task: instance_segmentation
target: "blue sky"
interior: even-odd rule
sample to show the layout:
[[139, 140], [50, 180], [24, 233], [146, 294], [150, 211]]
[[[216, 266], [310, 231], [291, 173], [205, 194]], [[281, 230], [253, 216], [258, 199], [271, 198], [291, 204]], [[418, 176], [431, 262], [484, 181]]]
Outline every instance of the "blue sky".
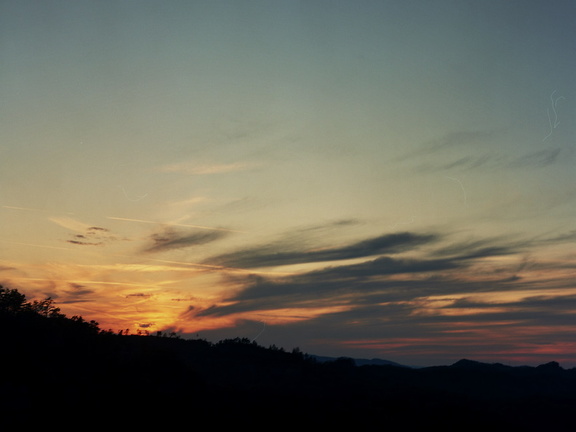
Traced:
[[214, 339], [237, 336], [317, 354], [381, 357], [404, 363], [425, 365], [451, 362], [463, 358], [529, 364], [553, 360], [576, 366], [574, 328], [576, 211], [575, 166], [575, 3], [568, 1], [312, 1], [143, 1], [34, 1], [0, 2], [0, 238], [0, 281], [33, 297], [53, 296], [64, 312], [98, 320], [105, 329], [168, 330]]

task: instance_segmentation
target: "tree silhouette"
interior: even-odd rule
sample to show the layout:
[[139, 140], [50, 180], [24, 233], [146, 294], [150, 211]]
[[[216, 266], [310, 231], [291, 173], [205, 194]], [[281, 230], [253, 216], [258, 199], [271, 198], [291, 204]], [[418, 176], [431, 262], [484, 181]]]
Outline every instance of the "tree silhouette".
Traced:
[[49, 318], [61, 318], [65, 316], [60, 313], [60, 308], [56, 307], [53, 300], [49, 297], [43, 300], [34, 300], [32, 303], [28, 303], [28, 307], [31, 311], [36, 313], [41, 316]]
[[18, 313], [22, 311], [26, 303], [26, 297], [15, 289], [7, 289], [1, 286], [0, 287], [0, 312], [13, 314]]

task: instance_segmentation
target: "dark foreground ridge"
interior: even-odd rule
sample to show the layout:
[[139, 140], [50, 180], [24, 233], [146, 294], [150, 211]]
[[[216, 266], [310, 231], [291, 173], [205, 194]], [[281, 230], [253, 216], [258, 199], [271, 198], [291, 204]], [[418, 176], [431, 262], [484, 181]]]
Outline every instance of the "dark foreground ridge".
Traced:
[[0, 288], [0, 414], [4, 427], [15, 421], [19, 425], [71, 425], [76, 429], [85, 429], [89, 426], [124, 427], [133, 428], [150, 425], [153, 420], [164, 429], [170, 426], [196, 428], [208, 425], [213, 427], [249, 425], [258, 430], [297, 427], [301, 430], [338, 428], [404, 430], [408, 431], [441, 426], [443, 430], [478, 431], [574, 430], [576, 399], [576, 369], [562, 369], [556, 362], [536, 367], [514, 367], [463, 360], [452, 365], [414, 369], [393, 364], [357, 364], [350, 358], [320, 361], [295, 349], [289, 352], [277, 347], [263, 347], [246, 339], [223, 340], [217, 343], [160, 336], [128, 336], [100, 330], [95, 322], [86, 322], [81, 317], [66, 318], [50, 301], [27, 303], [17, 291]]

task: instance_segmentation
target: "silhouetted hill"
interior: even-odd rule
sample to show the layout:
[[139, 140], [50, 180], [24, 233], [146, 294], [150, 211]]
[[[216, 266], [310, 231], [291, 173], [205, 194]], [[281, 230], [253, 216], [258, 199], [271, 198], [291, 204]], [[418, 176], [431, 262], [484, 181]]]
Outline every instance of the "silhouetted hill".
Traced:
[[88, 425], [137, 427], [148, 426], [155, 420], [164, 428], [207, 424], [213, 426], [250, 426], [254, 429], [296, 427], [300, 429], [350, 427], [356, 430], [393, 429], [412, 430], [435, 427], [457, 431], [494, 430], [570, 430], [575, 424], [573, 410], [576, 405], [576, 369], [565, 370], [554, 362], [536, 367], [516, 367], [462, 360], [450, 365], [415, 369], [391, 364], [356, 365], [355, 360], [344, 357], [322, 362], [296, 349], [289, 352], [277, 347], [263, 347], [246, 339], [232, 339], [213, 343], [203, 340], [186, 340], [172, 337], [119, 335], [99, 330], [96, 323], [63, 317], [51, 303], [31, 307], [26, 303], [11, 309], [2, 304], [6, 293], [0, 288], [0, 412], [4, 427], [11, 421], [28, 425], [33, 421], [84, 428]]
[[[391, 365], [401, 367], [409, 367], [392, 361], [381, 359], [376, 358], [370, 359], [365, 359], [353, 358], [354, 363], [356, 366], [371, 365]], [[328, 362], [336, 361], [337, 359], [343, 357], [333, 357], [325, 356], [311, 355], [312, 358], [321, 363]]]

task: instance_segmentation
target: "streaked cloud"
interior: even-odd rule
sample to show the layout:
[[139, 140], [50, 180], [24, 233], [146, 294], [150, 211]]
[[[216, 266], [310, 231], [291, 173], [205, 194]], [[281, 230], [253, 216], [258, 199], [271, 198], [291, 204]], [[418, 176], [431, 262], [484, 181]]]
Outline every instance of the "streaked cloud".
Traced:
[[529, 239], [516, 238], [512, 236], [503, 236], [501, 237], [494, 237], [478, 239], [464, 239], [453, 241], [446, 245], [441, 245], [433, 251], [436, 256], [454, 256], [460, 259], [469, 259], [496, 256], [508, 255], [526, 250], [535, 244]]
[[[283, 277], [270, 278], [264, 275], [249, 275], [231, 280], [232, 294], [205, 308], [195, 308], [182, 319], [232, 318], [238, 321], [237, 327], [208, 330], [202, 334], [217, 337], [256, 327], [248, 324], [259, 317], [267, 322], [276, 336], [321, 349], [323, 341], [329, 346], [357, 350], [379, 350], [385, 357], [395, 359], [399, 349], [408, 358], [436, 358], [442, 362], [451, 355], [459, 357], [462, 343], [477, 344], [487, 358], [507, 349], [505, 331], [514, 332], [519, 346], [523, 344], [535, 355], [532, 345], [548, 340], [547, 332], [572, 327], [576, 290], [566, 277], [573, 266], [563, 261], [535, 262], [527, 258], [544, 245], [562, 244], [573, 239], [573, 231], [543, 241], [513, 236], [462, 239], [452, 234], [436, 234], [430, 238], [414, 233], [390, 238], [384, 243], [385, 236], [330, 249], [330, 253], [357, 251], [364, 259], [336, 261], [331, 265]], [[285, 311], [308, 318], [284, 320]], [[550, 337], [550, 348], [563, 341], [564, 336]], [[385, 244], [400, 246], [399, 250], [376, 247]], [[315, 254], [302, 253], [299, 257], [315, 260]], [[325, 309], [323, 313], [313, 314], [320, 307]], [[293, 261], [269, 259], [274, 263]], [[371, 252], [382, 252], [375, 257], [370, 257]]]
[[[224, 306], [217, 306], [198, 313], [202, 315], [213, 314], [226, 314], [282, 307], [318, 307], [318, 305], [343, 302], [351, 306], [365, 298], [380, 301], [411, 301], [418, 297], [429, 295], [433, 292], [451, 293], [467, 289], [479, 289], [472, 276], [468, 276], [469, 281], [463, 280], [460, 274], [486, 259], [513, 254], [516, 248], [499, 245], [489, 245], [488, 240], [472, 242], [466, 247], [456, 245], [443, 247], [441, 255], [433, 249], [422, 252], [418, 257], [400, 255], [417, 252], [420, 245], [443, 240], [442, 236], [410, 233], [402, 233], [395, 235], [386, 235], [330, 250], [319, 256], [314, 253], [304, 253], [293, 256], [276, 258], [274, 252], [270, 258], [271, 265], [302, 263], [308, 258], [312, 261], [332, 261], [362, 258], [362, 262], [349, 262], [339, 265], [334, 265], [278, 279], [270, 279], [260, 276], [252, 276], [243, 281], [243, 287], [234, 295], [223, 299]], [[505, 283], [506, 278], [491, 278], [484, 289]], [[257, 259], [268, 262], [261, 250]], [[486, 284], [487, 278], [478, 278]]]
[[165, 227], [159, 232], [151, 234], [149, 240], [151, 244], [144, 249], [144, 253], [156, 253], [202, 245], [219, 240], [229, 235], [229, 233], [222, 231], [182, 232], [182, 230], [178, 230], [173, 227]]
[[87, 296], [92, 296], [95, 292], [95, 290], [87, 287], [83, 284], [71, 282], [68, 289], [64, 288], [62, 289], [63, 295], [67, 302], [76, 301], [74, 302], [80, 301]]
[[562, 149], [560, 148], [551, 148], [528, 153], [512, 160], [507, 164], [513, 168], [538, 168], [547, 166], [555, 163], [558, 159], [561, 153]]
[[79, 246], [101, 246], [110, 242], [120, 240], [120, 238], [110, 232], [111, 231], [107, 228], [91, 225], [69, 217], [51, 217], [49, 220], [66, 229], [74, 232], [69, 235], [69, 239], [65, 242]]
[[[396, 159], [399, 162], [416, 159], [420, 159], [455, 150], [459, 150], [471, 148], [477, 148], [486, 149], [482, 146], [490, 142], [502, 133], [494, 130], [461, 130], [459, 131], [453, 131], [437, 138], [429, 140], [420, 144], [416, 150], [410, 151]], [[469, 162], [471, 156], [460, 157], [460, 163]]]
[[398, 158], [397, 162], [414, 163], [419, 172], [431, 172], [455, 170], [462, 171], [476, 170], [480, 169], [487, 170], [528, 169], [542, 168], [557, 163], [562, 152], [562, 147], [557, 147], [526, 151], [522, 149], [510, 152], [508, 148], [497, 145], [505, 138], [504, 131], [457, 131], [435, 140], [424, 143], [416, 150], [410, 152]]
[[575, 242], [576, 240], [576, 229], [565, 233], [559, 234], [553, 237], [548, 237], [541, 240], [540, 241], [547, 243], [558, 243]]
[[[188, 270], [192, 269], [201, 270], [209, 272], [226, 273], [224, 274], [233, 273], [238, 273], [252, 275], [263, 275], [282, 276], [294, 274], [293, 272], [271, 271], [265, 271], [249, 269], [228, 267], [224, 266], [212, 265], [194, 262], [179, 261], [159, 259], [154, 259], [148, 258], [152, 261], [167, 264], [166, 268], [174, 270]], [[149, 267], [153, 268], [156, 266], [151, 266]]]
[[105, 228], [94, 226], [88, 226], [83, 232], [82, 234], [72, 234], [70, 238], [66, 241], [71, 244], [75, 245], [86, 246], [101, 246], [114, 241], [120, 240], [118, 237], [110, 233], [110, 230]]
[[[391, 278], [378, 282], [343, 280], [319, 293], [306, 292], [306, 288], [312, 290], [313, 284], [301, 288], [269, 285], [265, 288], [272, 293], [278, 287], [281, 292], [277, 298], [261, 296], [211, 307], [196, 314], [211, 316], [237, 316], [238, 323], [235, 327], [204, 331], [206, 337], [224, 337], [235, 332], [254, 332], [255, 326], [246, 326], [246, 320], [262, 316], [267, 322], [271, 334], [302, 347], [335, 353], [348, 349], [360, 356], [376, 351], [382, 357], [416, 365], [439, 364], [462, 358], [462, 343], [476, 352], [475, 357], [490, 360], [515, 349], [527, 359], [538, 357], [535, 345], [546, 344], [551, 348], [565, 344], [566, 332], [573, 328], [574, 293], [555, 295], [536, 295], [541, 290], [534, 288], [531, 295], [518, 295], [514, 300], [502, 301], [508, 292], [525, 286], [524, 281], [484, 280], [462, 279], [456, 273], [449, 277], [438, 275], [422, 278]], [[314, 310], [314, 305], [321, 305], [326, 308], [333, 306], [333, 310], [302, 320], [283, 321], [281, 325], [274, 324], [275, 311], [291, 307], [295, 310]], [[493, 300], [480, 300], [483, 292]], [[435, 294], [444, 292], [444, 299], [438, 299]], [[507, 361], [515, 361], [511, 355]]]
[[250, 268], [288, 265], [328, 261], [336, 261], [367, 257], [385, 253], [397, 253], [434, 241], [437, 237], [432, 234], [417, 234], [406, 232], [400, 233], [387, 234], [339, 247], [289, 251], [284, 251], [289, 245], [284, 242], [270, 246], [264, 245], [246, 249], [210, 258], [205, 262], [221, 265]]
[[[340, 311], [327, 313], [310, 319], [307, 324], [321, 334], [324, 327], [318, 323], [332, 321], [333, 332], [326, 324], [326, 335], [340, 340], [346, 322], [357, 322], [358, 333], [354, 336], [360, 339], [368, 337], [370, 326], [381, 338], [390, 333], [386, 328], [393, 323], [395, 331], [401, 326], [405, 326], [406, 334], [421, 335], [443, 322], [447, 325], [460, 319], [481, 324], [498, 321], [531, 319], [540, 307], [554, 315], [554, 304], [563, 300], [551, 289], [564, 290], [569, 286], [563, 277], [547, 282], [550, 295], [534, 296], [544, 288], [532, 279], [530, 271], [550, 273], [554, 271], [554, 266], [539, 266], [535, 269], [521, 264], [521, 253], [524, 249], [518, 248], [517, 243], [527, 246], [530, 242], [511, 242], [508, 246], [500, 239], [485, 239], [441, 247], [442, 254], [437, 254], [433, 248], [422, 252], [420, 258], [410, 258], [383, 256], [362, 262], [326, 267], [313, 271], [278, 279], [255, 276], [247, 277], [236, 294], [223, 298], [221, 302], [203, 310], [196, 310], [195, 315], [204, 317], [255, 316], [262, 313], [274, 316], [276, 309], [313, 310], [318, 307], [339, 307]], [[512, 259], [509, 266], [488, 274], [483, 270], [485, 263], [508, 254]], [[488, 302], [473, 300], [481, 293], [485, 293], [486, 298], [497, 299]], [[542, 326], [546, 321], [546, 313], [537, 318]], [[393, 337], [400, 337], [402, 333], [396, 333]], [[439, 295], [445, 297], [440, 303]], [[288, 327], [298, 326], [295, 322]]]

